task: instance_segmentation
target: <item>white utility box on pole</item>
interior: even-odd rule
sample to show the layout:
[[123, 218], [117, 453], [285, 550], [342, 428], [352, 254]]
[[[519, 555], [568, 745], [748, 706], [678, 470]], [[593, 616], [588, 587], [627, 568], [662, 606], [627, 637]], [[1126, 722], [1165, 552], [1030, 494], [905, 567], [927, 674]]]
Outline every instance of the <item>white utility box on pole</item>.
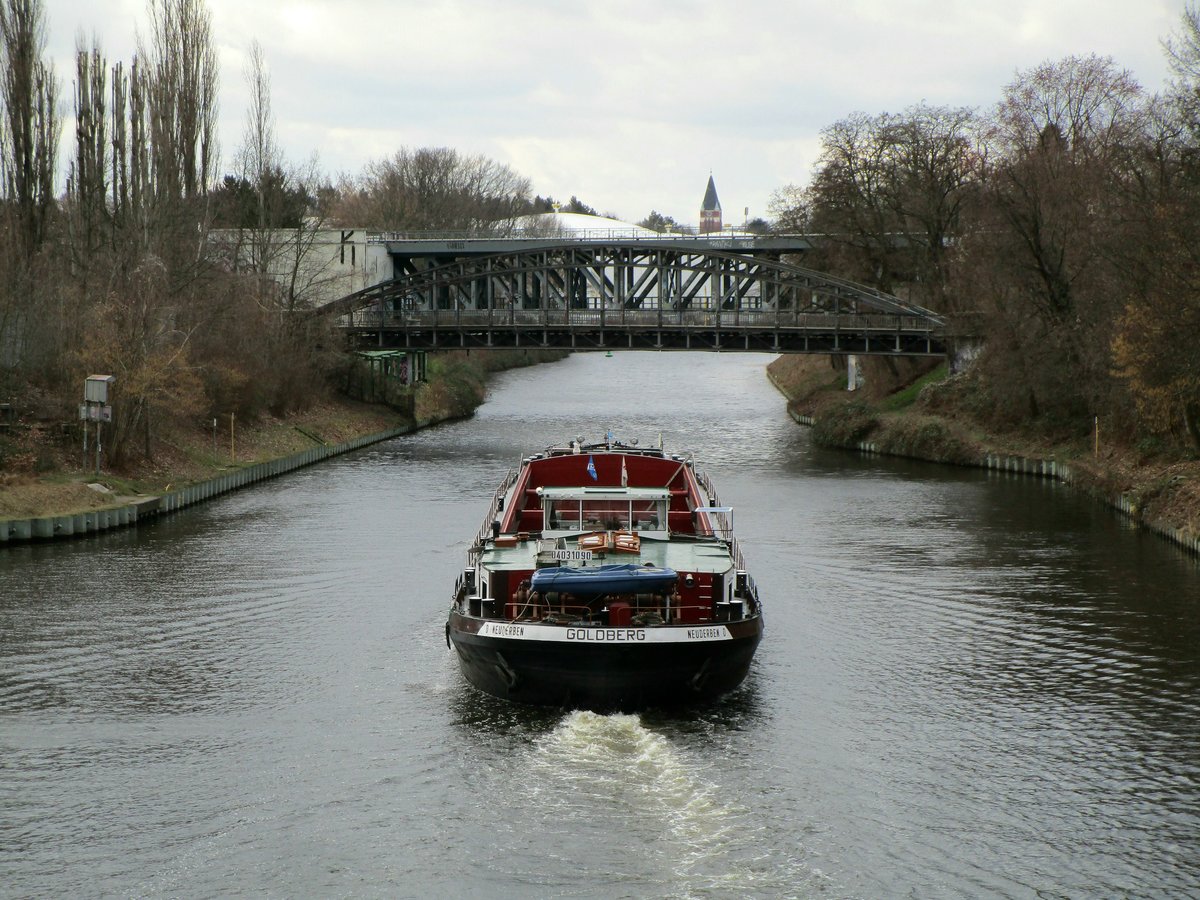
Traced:
[[80, 417], [84, 423], [84, 468], [87, 464], [88, 435], [87, 424], [90, 420], [96, 422], [95, 467], [96, 476], [100, 475], [101, 445], [101, 422], [111, 421], [112, 408], [109, 404], [110, 387], [115, 383], [115, 376], [95, 374], [86, 377], [84, 402], [80, 407]]

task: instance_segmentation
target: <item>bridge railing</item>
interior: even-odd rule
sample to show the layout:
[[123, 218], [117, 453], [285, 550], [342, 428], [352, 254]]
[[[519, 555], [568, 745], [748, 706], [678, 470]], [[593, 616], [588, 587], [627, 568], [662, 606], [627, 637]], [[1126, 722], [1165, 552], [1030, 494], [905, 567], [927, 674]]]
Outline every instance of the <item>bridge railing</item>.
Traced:
[[565, 231], [513, 230], [491, 234], [484, 232], [471, 233], [460, 231], [410, 231], [368, 232], [366, 239], [368, 244], [431, 242], [493, 243], [498, 240], [553, 241], [577, 242], [592, 241], [684, 241], [694, 243], [699, 239], [706, 241], [731, 241], [748, 244], [767, 239], [786, 238], [808, 240], [808, 235], [763, 235], [741, 231], [699, 232], [695, 229], [689, 232], [643, 232], [628, 228], [595, 228]]
[[679, 327], [700, 329], [725, 328], [769, 329], [774, 327], [810, 330], [881, 331], [930, 331], [932, 325], [921, 317], [890, 314], [806, 312], [768, 309], [704, 310], [522, 310], [501, 308], [490, 310], [397, 311], [373, 309], [362, 309], [343, 317], [342, 324], [348, 327], [366, 329], [413, 329], [443, 327], [493, 329], [539, 327], [562, 328], [640, 328]]

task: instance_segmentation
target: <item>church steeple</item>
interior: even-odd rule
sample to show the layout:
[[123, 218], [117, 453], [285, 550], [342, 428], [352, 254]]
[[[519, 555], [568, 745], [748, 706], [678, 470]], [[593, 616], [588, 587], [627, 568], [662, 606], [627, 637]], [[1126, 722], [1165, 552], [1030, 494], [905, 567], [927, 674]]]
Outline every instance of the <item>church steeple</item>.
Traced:
[[699, 233], [703, 234], [721, 231], [723, 226], [721, 207], [717, 196], [714, 179], [710, 173], [701, 209]]

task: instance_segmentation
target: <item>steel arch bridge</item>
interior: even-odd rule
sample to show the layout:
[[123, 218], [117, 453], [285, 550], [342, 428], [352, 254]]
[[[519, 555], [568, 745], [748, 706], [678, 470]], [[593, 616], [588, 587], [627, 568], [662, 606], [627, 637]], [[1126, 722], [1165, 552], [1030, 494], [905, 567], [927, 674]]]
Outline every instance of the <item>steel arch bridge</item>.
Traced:
[[511, 251], [461, 257], [406, 273], [318, 308], [317, 313], [333, 316], [358, 345], [421, 349], [508, 348], [588, 350], [636, 349], [829, 353], [930, 356], [946, 354], [945, 321], [931, 311], [868, 287], [760, 255], [716, 249], [698, 242], [629, 240], [525, 242]]

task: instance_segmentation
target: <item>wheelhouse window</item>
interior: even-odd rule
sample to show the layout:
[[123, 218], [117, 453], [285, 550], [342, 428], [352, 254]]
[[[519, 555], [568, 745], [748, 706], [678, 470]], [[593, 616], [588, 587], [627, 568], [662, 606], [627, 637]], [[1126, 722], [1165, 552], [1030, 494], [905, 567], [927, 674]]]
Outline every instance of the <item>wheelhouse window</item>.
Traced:
[[542, 501], [544, 529], [551, 532], [624, 531], [660, 532], [665, 530], [669, 492], [661, 489], [635, 488], [550, 488], [538, 488]]

